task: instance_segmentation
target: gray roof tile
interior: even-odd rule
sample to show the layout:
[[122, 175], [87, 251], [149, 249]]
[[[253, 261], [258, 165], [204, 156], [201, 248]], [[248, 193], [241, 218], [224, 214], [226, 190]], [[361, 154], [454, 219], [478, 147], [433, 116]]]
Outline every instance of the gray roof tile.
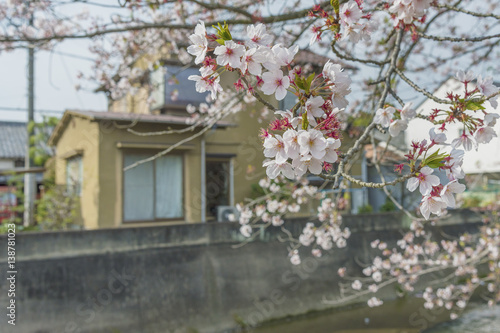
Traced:
[[18, 122], [0, 121], [0, 158], [24, 158], [26, 150], [26, 146], [27, 142], [26, 140], [27, 134], [26, 123]]

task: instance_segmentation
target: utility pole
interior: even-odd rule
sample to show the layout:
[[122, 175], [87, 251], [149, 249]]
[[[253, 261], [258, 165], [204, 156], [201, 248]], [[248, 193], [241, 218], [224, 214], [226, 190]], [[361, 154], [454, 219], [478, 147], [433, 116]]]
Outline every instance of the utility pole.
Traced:
[[[34, 166], [30, 154], [30, 149], [33, 145], [31, 139], [34, 133], [34, 126], [32, 126], [34, 119], [34, 45], [29, 45], [28, 50], [28, 106], [27, 135], [25, 162], [25, 168], [29, 169]], [[34, 203], [36, 195], [36, 183], [35, 174], [27, 171], [24, 175], [24, 226], [29, 226], [34, 224]], [[33, 24], [33, 14], [32, 13], [29, 23], [31, 27]]]

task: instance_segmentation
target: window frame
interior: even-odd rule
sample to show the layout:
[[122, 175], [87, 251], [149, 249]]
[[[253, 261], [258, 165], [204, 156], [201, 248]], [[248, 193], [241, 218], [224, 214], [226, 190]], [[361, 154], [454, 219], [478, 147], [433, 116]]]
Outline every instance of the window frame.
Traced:
[[[162, 67], [162, 68], [155, 71], [151, 71], [149, 75], [149, 80], [150, 84], [158, 84], [159, 93], [160, 93], [163, 100], [152, 105], [152, 110], [164, 110], [162, 109], [170, 110], [185, 111], [188, 104], [198, 107], [202, 103], [207, 103], [205, 100], [209, 93], [198, 93], [196, 90], [196, 86], [194, 81], [189, 81], [186, 77], [186, 81], [193, 85], [193, 91], [191, 92], [204, 97], [199, 100], [190, 100], [186, 101], [182, 99], [177, 102], [171, 100], [170, 95], [166, 93], [169, 89], [168, 78], [173, 77], [169, 73], [169, 67], [178, 74], [182, 72], [191, 70], [194, 72], [189, 74], [199, 74], [198, 70], [195, 66], [183, 65], [180, 63], [168, 61]], [[163, 67], [167, 67], [167, 72], [162, 74], [161, 76], [154, 74], [155, 72], [163, 69]], [[176, 86], [176, 84], [172, 85], [174, 91]], [[152, 96], [151, 92], [150, 96]]]
[[[121, 218], [122, 224], [147, 223], [162, 222], [177, 221], [181, 220], [185, 221], [186, 215], [185, 203], [186, 187], [185, 176], [186, 178], [185, 161], [185, 154], [178, 152], [169, 152], [166, 156], [181, 156], [182, 181], [181, 206], [182, 216], [169, 218], [160, 218], [132, 220], [126, 220], [125, 217], [125, 171], [122, 171], [121, 176], [121, 212], [122, 216]], [[128, 154], [142, 154], [152, 156], [159, 151], [155, 150], [151, 151], [149, 148], [146, 152], [144, 149], [125, 149], [122, 153], [121, 170], [125, 169], [125, 156]], [[154, 163], [153, 172], [153, 182], [154, 186], [153, 191], [154, 198], [153, 205], [153, 215], [156, 216], [156, 159], [150, 162]]]
[[[84, 178], [83, 161], [83, 154], [75, 154], [65, 159], [66, 161], [66, 188], [68, 192], [79, 197], [81, 197], [83, 192], [83, 182]], [[75, 191], [74, 184], [70, 185], [69, 179], [69, 169], [70, 163], [76, 161], [77, 159], [79, 163], [78, 172], [79, 179], [78, 190], [79, 191]]]

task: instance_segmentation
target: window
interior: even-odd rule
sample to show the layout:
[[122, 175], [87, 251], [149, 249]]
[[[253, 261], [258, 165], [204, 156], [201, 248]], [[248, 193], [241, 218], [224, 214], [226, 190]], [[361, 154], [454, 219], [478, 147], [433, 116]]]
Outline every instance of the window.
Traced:
[[298, 101], [297, 96], [294, 94], [290, 92], [287, 92], [284, 99], [280, 101], [279, 102], [279, 106], [280, 110], [291, 110], [295, 105]]
[[[123, 183], [124, 196], [123, 205], [124, 222], [139, 221], [151, 221], [165, 219], [183, 218], [183, 160], [181, 155], [168, 155], [140, 165], [124, 172]], [[151, 156], [143, 153], [126, 153], [124, 156], [124, 166], [126, 167]]]
[[206, 190], [207, 204], [206, 208], [208, 216], [216, 216], [217, 212], [217, 206], [228, 206], [230, 203], [230, 162], [226, 159], [207, 159], [206, 164]]
[[68, 191], [81, 197], [82, 184], [83, 180], [83, 165], [82, 160], [83, 160], [81, 155], [77, 155], [67, 159], [66, 170], [66, 183]]
[[197, 106], [201, 103], [206, 101], [206, 97], [209, 93], [198, 93], [196, 90], [196, 86], [195, 81], [188, 80], [189, 75], [200, 75], [198, 67], [184, 67], [176, 65], [168, 65], [151, 73], [150, 78], [153, 89], [151, 95], [155, 102], [150, 106], [154, 109], [166, 106], [179, 106], [183, 107], [189, 104]]

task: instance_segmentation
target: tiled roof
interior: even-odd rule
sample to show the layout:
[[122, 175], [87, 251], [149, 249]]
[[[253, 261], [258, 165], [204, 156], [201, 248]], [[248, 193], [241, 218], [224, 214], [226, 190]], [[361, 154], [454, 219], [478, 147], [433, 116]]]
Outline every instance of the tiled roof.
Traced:
[[16, 122], [0, 121], [0, 158], [14, 159], [17, 158], [24, 158], [26, 150], [26, 146], [27, 142], [26, 140], [27, 134], [26, 123], [20, 122]]
[[[91, 120], [92, 121], [120, 121], [129, 122], [130, 124], [139, 123], [153, 123], [168, 124], [189, 126], [191, 117], [189, 116], [183, 116], [160, 114], [142, 114], [132, 113], [110, 112], [89, 111], [77, 110], [67, 110], [55, 128], [49, 140], [49, 145], [55, 145], [65, 128], [71, 117], [79, 117]], [[236, 124], [225, 121], [218, 121], [216, 126], [223, 128], [236, 126]]]

